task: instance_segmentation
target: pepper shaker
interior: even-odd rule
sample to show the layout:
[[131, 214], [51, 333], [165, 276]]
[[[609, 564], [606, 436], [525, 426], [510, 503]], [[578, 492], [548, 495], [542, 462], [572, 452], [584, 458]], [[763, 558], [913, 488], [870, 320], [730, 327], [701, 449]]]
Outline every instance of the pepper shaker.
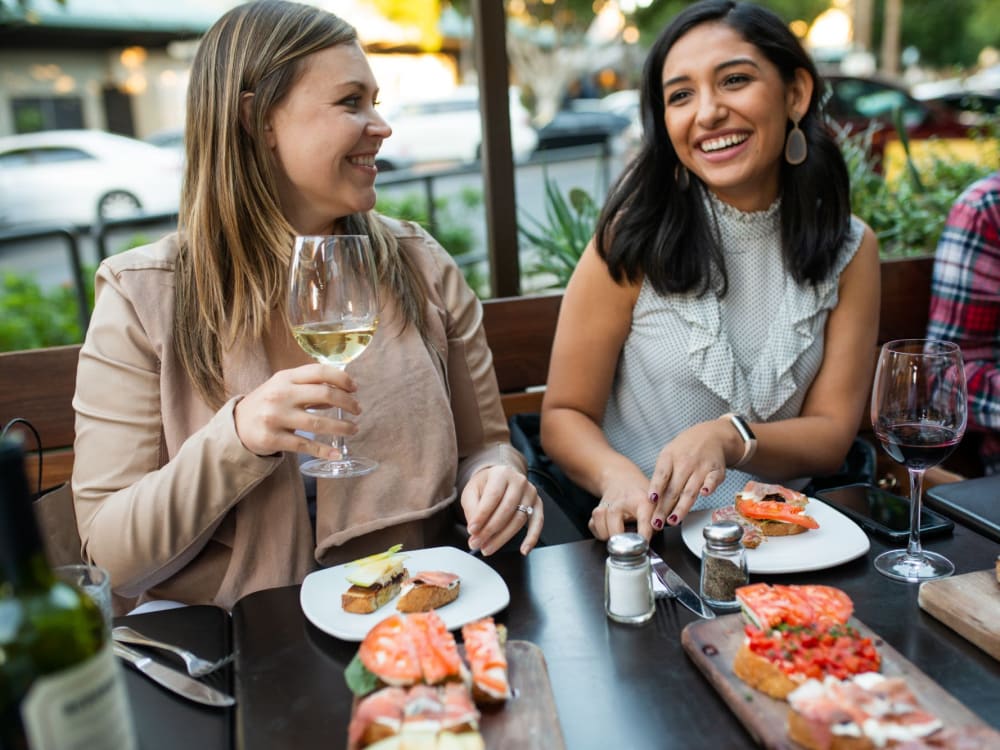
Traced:
[[745, 551], [742, 542], [743, 529], [737, 523], [730, 521], [710, 523], [703, 528], [705, 544], [702, 556], [700, 583], [701, 596], [714, 608], [727, 609], [735, 609], [740, 606], [735, 594], [736, 589], [748, 583], [749, 579]]
[[617, 622], [628, 624], [640, 624], [649, 620], [654, 614], [655, 604], [651, 579], [651, 571], [646, 540], [639, 533], [623, 533], [612, 536], [607, 543], [608, 556], [605, 571], [605, 608], [608, 617]]

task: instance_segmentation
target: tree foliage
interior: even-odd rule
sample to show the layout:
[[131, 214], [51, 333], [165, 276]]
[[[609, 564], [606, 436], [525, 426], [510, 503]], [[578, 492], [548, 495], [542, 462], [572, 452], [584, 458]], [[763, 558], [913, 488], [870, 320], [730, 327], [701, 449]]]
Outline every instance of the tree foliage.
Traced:
[[[920, 53], [920, 65], [934, 68], [967, 67], [974, 65], [982, 48], [988, 46], [1000, 49], [1000, 4], [993, 0], [950, 0], [946, 2], [919, 2], [915, 0], [904, 0], [904, 12], [902, 16], [900, 48], [915, 47]], [[878, 51], [883, 29], [884, 0], [875, 0], [873, 23], [873, 47]]]

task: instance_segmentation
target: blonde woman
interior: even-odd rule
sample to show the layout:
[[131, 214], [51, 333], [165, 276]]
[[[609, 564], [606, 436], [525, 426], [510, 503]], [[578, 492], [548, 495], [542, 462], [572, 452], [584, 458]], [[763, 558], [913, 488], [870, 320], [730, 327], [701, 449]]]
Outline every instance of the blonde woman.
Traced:
[[[339, 563], [402, 542], [409, 550], [449, 541], [457, 522], [467, 525], [469, 546], [489, 555], [527, 526], [520, 551], [527, 554], [539, 537], [544, 515], [536, 493], [525, 477], [522, 457], [511, 448], [481, 321], [481, 307], [448, 254], [419, 227], [375, 214], [375, 155], [392, 130], [376, 110], [377, 84], [351, 25], [329, 13], [307, 5], [269, 0], [238, 6], [221, 18], [203, 38], [193, 65], [188, 94], [185, 174], [178, 233], [105, 261], [98, 272], [96, 308], [81, 355], [74, 406], [78, 415], [73, 489], [84, 554], [110, 570], [116, 593], [128, 597], [230, 606], [254, 590], [299, 582], [315, 565]], [[293, 341], [283, 310], [294, 234], [368, 234], [376, 252], [381, 288], [380, 327], [369, 349], [344, 372], [311, 361]], [[360, 479], [318, 480], [312, 525], [297, 455], [333, 457], [336, 449], [302, 434], [351, 436], [352, 448], [379, 461], [378, 470]], [[347, 415], [343, 420], [306, 411], [310, 406], [341, 407]]]

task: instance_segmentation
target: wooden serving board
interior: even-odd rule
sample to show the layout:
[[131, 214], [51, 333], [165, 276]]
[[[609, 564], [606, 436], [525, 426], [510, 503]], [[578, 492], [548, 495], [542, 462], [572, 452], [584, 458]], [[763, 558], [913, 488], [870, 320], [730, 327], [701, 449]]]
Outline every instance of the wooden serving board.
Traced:
[[508, 663], [509, 679], [513, 694], [504, 704], [494, 707], [481, 707], [481, 730], [487, 750], [565, 750], [565, 744], [543, 654], [538, 646], [527, 641], [509, 640], [505, 647]]
[[[480, 730], [487, 750], [565, 750], [565, 744], [543, 654], [539, 647], [527, 641], [509, 640], [505, 646], [512, 697], [502, 704], [494, 706], [480, 706]], [[464, 647], [460, 645], [459, 650], [464, 655]], [[355, 699], [354, 709], [359, 700]]]
[[997, 580], [995, 570], [990, 569], [926, 582], [920, 585], [918, 597], [919, 606], [931, 615], [986, 652], [1000, 661], [1000, 584]]
[[[732, 672], [732, 663], [744, 637], [744, 622], [740, 613], [688, 624], [682, 632], [682, 643], [689, 656], [713, 685], [756, 742], [763, 747], [783, 750], [799, 747], [787, 737], [786, 725], [788, 708], [787, 702], [772, 698], [748, 686]], [[882, 672], [886, 677], [902, 676], [920, 702], [942, 720], [945, 726], [966, 726], [989, 727], [985, 723], [862, 623], [852, 618], [850, 622], [862, 635], [871, 638], [882, 658]]]

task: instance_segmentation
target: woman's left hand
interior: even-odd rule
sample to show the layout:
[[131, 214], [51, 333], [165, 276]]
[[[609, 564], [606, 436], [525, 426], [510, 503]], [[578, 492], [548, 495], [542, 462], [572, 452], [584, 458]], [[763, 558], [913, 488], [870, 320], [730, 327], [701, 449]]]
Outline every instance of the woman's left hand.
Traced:
[[487, 556], [495, 552], [524, 526], [528, 526], [525, 538], [520, 547], [521, 554], [526, 554], [537, 544], [544, 522], [544, 513], [541, 501], [535, 488], [522, 473], [509, 466], [490, 466], [477, 471], [468, 482], [461, 496], [461, 503], [470, 533], [469, 544], [470, 549], [480, 551]]

